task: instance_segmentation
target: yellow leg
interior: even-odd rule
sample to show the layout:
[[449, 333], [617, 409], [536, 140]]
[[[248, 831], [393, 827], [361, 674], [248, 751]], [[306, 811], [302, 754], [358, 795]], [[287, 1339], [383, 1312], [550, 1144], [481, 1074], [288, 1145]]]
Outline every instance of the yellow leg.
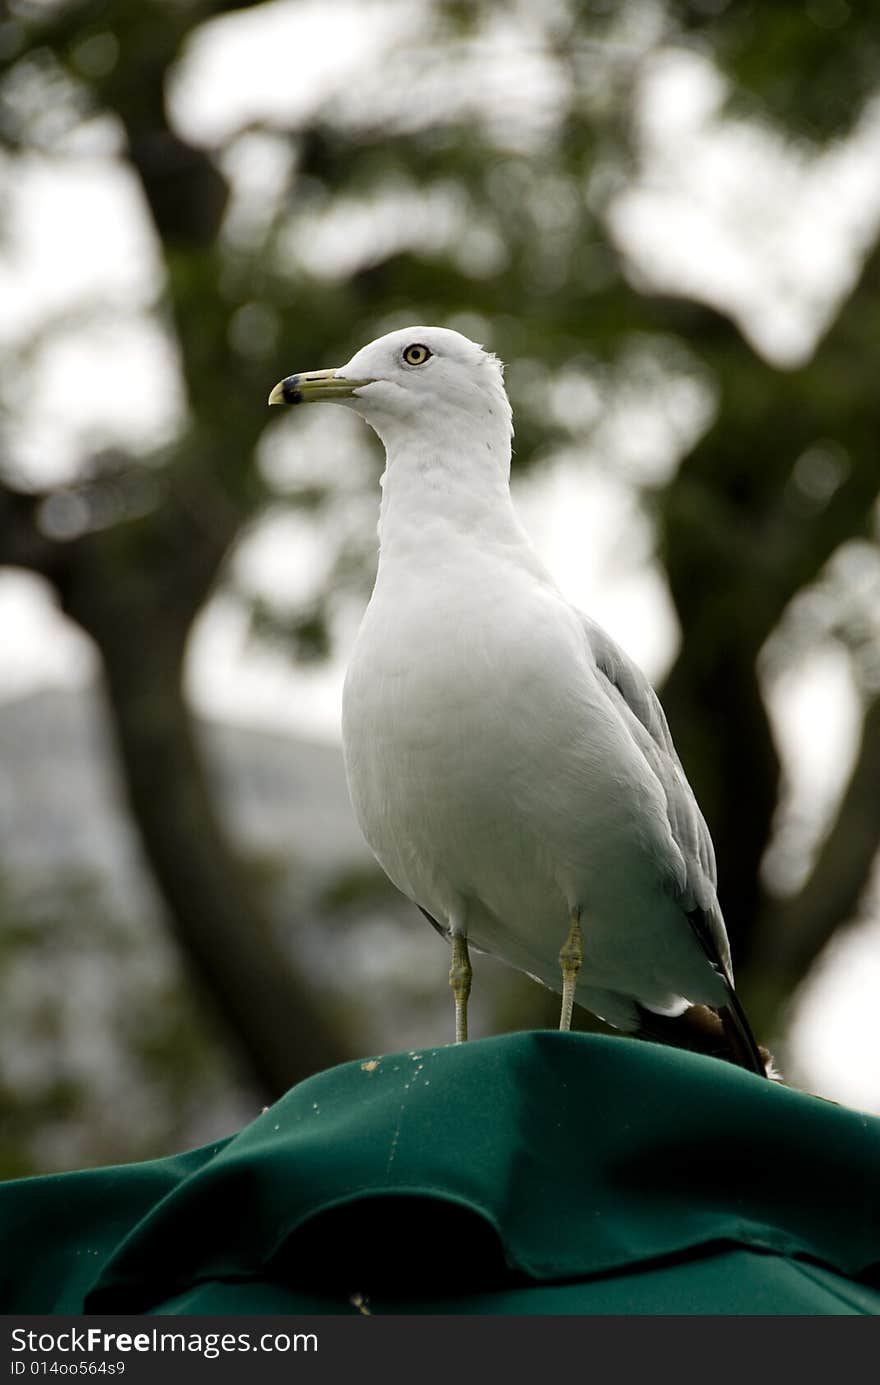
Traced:
[[453, 990], [455, 1005], [455, 1043], [465, 1042], [468, 1038], [467, 1013], [468, 1000], [471, 988], [472, 971], [466, 937], [459, 934], [452, 934], [452, 962], [449, 974], [450, 984]]
[[571, 916], [569, 934], [559, 954], [559, 959], [563, 980], [562, 1001], [559, 1028], [564, 1031], [570, 1029], [577, 975], [583, 960], [583, 938], [580, 920], [580, 910], [575, 910]]

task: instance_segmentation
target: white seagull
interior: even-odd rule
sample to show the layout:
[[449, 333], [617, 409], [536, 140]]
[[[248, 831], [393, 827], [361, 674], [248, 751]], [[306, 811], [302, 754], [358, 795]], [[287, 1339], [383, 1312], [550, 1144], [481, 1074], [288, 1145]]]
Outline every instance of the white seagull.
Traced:
[[333, 401], [351, 408], [370, 424], [385, 445], [377, 580], [351, 656], [343, 697], [343, 752], [353, 805], [365, 838], [387, 875], [452, 943], [450, 979], [455, 999], [457, 1041], [466, 1038], [471, 973], [468, 945], [497, 956], [563, 994], [560, 1028], [569, 1029], [574, 999], [618, 1029], [714, 1052], [764, 1076], [766, 1066], [734, 989], [729, 946], [717, 895], [712, 841], [675, 751], [661, 705], [643, 674], [604, 631], [565, 599], [536, 554], [515, 512], [509, 490], [512, 416], [498, 359], [455, 331], [419, 325], [390, 333], [362, 348], [341, 368], [290, 375], [273, 388], [269, 404]]

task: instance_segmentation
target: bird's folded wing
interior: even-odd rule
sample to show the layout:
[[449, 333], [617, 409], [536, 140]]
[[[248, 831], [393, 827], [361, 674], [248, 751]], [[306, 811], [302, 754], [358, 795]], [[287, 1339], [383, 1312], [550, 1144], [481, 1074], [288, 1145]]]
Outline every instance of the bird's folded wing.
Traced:
[[672, 836], [683, 858], [686, 874], [681, 899], [686, 911], [699, 910], [704, 916], [725, 970], [729, 971], [729, 949], [715, 894], [717, 875], [715, 855], [710, 833], [685, 775], [673, 743], [664, 712], [655, 692], [642, 672], [603, 630], [587, 618], [582, 617], [588, 644], [606, 691], [619, 710], [635, 743], [663, 789]]

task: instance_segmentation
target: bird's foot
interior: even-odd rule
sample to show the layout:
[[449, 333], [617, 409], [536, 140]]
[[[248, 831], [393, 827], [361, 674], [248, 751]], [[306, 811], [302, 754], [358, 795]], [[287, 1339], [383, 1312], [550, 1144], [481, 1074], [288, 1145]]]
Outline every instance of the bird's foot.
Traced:
[[449, 981], [453, 991], [455, 1006], [455, 1043], [462, 1043], [468, 1039], [467, 1009], [472, 979], [472, 971], [466, 937], [455, 933], [452, 938], [452, 962], [449, 974]]
[[583, 962], [583, 936], [580, 921], [580, 910], [572, 912], [568, 936], [559, 953], [559, 959], [563, 979], [562, 1002], [559, 1027], [561, 1031], [570, 1030], [577, 975]]

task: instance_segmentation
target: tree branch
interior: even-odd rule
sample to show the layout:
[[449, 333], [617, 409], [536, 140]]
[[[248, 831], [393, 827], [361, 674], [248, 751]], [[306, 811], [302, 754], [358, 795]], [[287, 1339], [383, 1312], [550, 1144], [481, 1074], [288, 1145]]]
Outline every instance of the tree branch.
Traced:
[[841, 923], [855, 918], [880, 846], [880, 812], [878, 808], [878, 787], [880, 783], [880, 696], [870, 704], [865, 717], [861, 743], [856, 763], [834, 824], [819, 853], [808, 879], [795, 895], [783, 900], [767, 901], [756, 930], [757, 942], [753, 966], [755, 984], [764, 995], [764, 1005], [774, 1010], [806, 979]]
[[66, 610], [92, 635], [102, 653], [117, 742], [133, 815], [159, 888], [168, 906], [170, 923], [205, 994], [209, 996], [263, 1089], [274, 1098], [308, 1074], [351, 1056], [296, 962], [280, 944], [277, 932], [219, 822], [206, 779], [190, 713], [181, 691], [182, 666], [188, 631], [230, 535], [216, 532], [213, 544], [206, 547], [196, 509], [182, 508], [169, 498], [148, 517], [93, 534], [78, 546], [65, 601]]

